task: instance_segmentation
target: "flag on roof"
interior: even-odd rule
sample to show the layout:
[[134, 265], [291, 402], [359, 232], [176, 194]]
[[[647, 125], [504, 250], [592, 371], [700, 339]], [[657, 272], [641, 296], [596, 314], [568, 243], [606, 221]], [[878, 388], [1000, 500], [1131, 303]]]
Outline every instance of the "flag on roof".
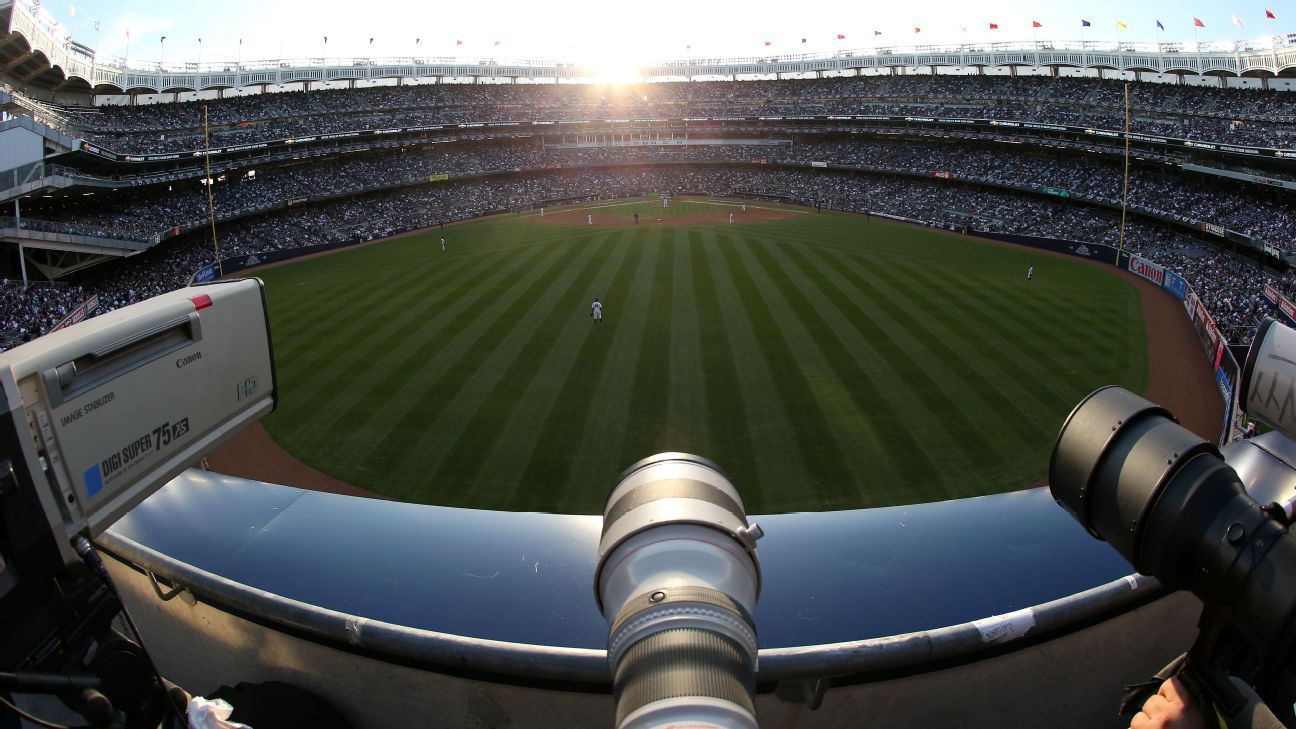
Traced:
[[765, 40], [763, 45], [767, 47], [772, 45], [772, 41], [768, 40]]
[[1232, 15], [1232, 23], [1241, 28], [1245, 27], [1243, 22], [1237, 15]]
[[1158, 18], [1156, 21], [1156, 25], [1159, 30], [1165, 30], [1165, 28], [1161, 21], [1160, 22]]
[[1128, 29], [1128, 25], [1123, 21], [1117, 18], [1116, 24], [1119, 29]]
[[804, 37], [801, 38], [801, 43], [804, 44], [807, 42], [806, 38]]
[[921, 28], [919, 27], [915, 27], [914, 29], [914, 33], [919, 33], [921, 32]]
[[843, 40], [847, 37], [843, 34], [837, 34], [836, 36], [837, 40]]
[[1272, 10], [1267, 9], [1266, 8], [1265, 13], [1267, 19], [1276, 19], [1276, 17]]
[[1032, 28], [1041, 28], [1043, 24], [1038, 21], [1032, 20]]
[[995, 30], [999, 29], [999, 25], [996, 23], [989, 23], [989, 30]]
[[874, 30], [873, 33], [874, 36], [881, 36], [882, 34], [882, 32], [878, 30]]
[[457, 46], [461, 46], [463, 45], [463, 41], [458, 39], [455, 41], [455, 45]]
[[1193, 23], [1195, 27], [1204, 28], [1206, 27], [1204, 23], [1198, 18], [1194, 17], [1193, 19]]
[[1081, 21], [1082, 27], [1091, 27], [1091, 22], [1087, 20], [1082, 19]]

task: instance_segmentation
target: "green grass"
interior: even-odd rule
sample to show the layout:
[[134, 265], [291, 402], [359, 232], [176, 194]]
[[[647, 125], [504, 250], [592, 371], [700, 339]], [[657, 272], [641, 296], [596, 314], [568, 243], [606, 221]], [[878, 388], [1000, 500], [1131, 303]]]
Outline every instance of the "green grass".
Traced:
[[[712, 458], [730, 472], [751, 513], [836, 509], [938, 500], [1013, 490], [1043, 478], [1056, 431], [1074, 403], [1098, 385], [1117, 384], [1143, 392], [1147, 379], [1143, 324], [1137, 290], [1097, 266], [926, 230], [844, 216], [806, 214], [793, 219], [749, 225], [599, 228], [539, 225], [511, 216], [447, 228], [448, 253], [440, 253], [435, 231], [265, 271], [283, 400], [265, 424], [275, 439], [304, 462], [354, 485], [408, 501], [497, 509], [596, 514], [619, 471], [639, 458], [664, 450], [690, 451]], [[596, 295], [606, 303], [605, 325], [592, 327], [588, 306]], [[653, 200], [618, 212], [667, 213]], [[673, 202], [669, 214], [685, 214], [700, 203]], [[1030, 264], [1037, 266], [1033, 283], [1023, 279]]]

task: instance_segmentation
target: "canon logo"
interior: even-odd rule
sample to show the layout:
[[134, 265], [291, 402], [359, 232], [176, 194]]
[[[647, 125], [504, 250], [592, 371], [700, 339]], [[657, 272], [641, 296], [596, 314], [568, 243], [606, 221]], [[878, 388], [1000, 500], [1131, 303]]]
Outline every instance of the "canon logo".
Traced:
[[176, 367], [179, 368], [186, 366], [201, 359], [202, 355], [201, 351], [198, 351], [180, 358], [176, 359]]

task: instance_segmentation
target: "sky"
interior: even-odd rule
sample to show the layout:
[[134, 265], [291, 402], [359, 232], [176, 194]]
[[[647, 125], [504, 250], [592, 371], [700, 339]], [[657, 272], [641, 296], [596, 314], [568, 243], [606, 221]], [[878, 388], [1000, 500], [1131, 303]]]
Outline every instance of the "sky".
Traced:
[[[42, 11], [64, 26], [73, 38], [105, 55], [127, 57], [133, 62], [204, 62], [324, 57], [453, 56], [466, 58], [557, 59], [600, 65], [631, 65], [664, 58], [703, 58], [825, 52], [893, 46], [1047, 40], [1082, 40], [1134, 42], [1193, 42], [1193, 17], [1206, 24], [1196, 32], [1201, 42], [1245, 40], [1296, 32], [1296, 0], [1222, 3], [1191, 0], [1150, 4], [1133, 0], [1012, 0], [987, 4], [955, 0], [926, 0], [921, 3], [852, 3], [805, 4], [770, 1], [613, 4], [588, 0], [453, 2], [390, 0], [292, 2], [285, 0], [224, 0], [217, 2], [170, 0], [40, 0]], [[1268, 9], [1278, 20], [1265, 20]], [[1237, 15], [1243, 28], [1230, 22]], [[1082, 29], [1081, 18], [1093, 23]]]

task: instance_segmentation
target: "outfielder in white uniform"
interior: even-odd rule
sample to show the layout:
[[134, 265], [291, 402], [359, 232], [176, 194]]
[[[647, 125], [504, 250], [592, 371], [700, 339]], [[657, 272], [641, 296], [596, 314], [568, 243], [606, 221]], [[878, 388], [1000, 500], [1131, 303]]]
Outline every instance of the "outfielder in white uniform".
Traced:
[[733, 212], [729, 212], [728, 217], [728, 223], [732, 224], [734, 221], [734, 214]]
[[601, 324], [602, 316], [603, 307], [598, 298], [595, 298], [591, 306], [591, 316], [595, 325]]
[[742, 204], [741, 208], [741, 212], [745, 212], [744, 213], [747, 211], [746, 206], [745, 204]]
[[592, 225], [592, 214], [587, 214], [587, 225]]
[[444, 238], [440, 238], [440, 244], [442, 252], [446, 252], [446, 242]]
[[1032, 264], [1028, 269], [1026, 277], [1028, 281], [1032, 280], [1034, 268]]

